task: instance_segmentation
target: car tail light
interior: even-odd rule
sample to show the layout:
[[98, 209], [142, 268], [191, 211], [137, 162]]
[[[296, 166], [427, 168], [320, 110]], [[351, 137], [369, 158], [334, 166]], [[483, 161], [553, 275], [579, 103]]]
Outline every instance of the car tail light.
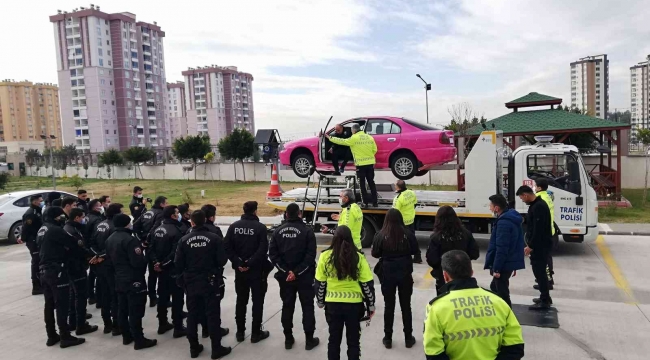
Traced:
[[448, 133], [443, 131], [440, 135], [439, 142], [442, 144], [446, 144], [448, 145], [453, 144], [453, 132], [452, 134], [448, 134]]

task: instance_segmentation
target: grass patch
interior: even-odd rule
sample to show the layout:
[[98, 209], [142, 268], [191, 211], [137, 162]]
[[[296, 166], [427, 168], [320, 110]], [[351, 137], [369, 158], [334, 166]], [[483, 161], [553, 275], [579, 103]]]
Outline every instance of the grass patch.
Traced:
[[650, 223], [650, 195], [646, 200], [646, 204], [645, 209], [642, 205], [643, 195], [643, 189], [623, 189], [622, 192], [623, 196], [631, 202], [633, 207], [631, 208], [617, 208], [613, 206], [604, 207], [599, 209], [599, 222], [606, 223]]

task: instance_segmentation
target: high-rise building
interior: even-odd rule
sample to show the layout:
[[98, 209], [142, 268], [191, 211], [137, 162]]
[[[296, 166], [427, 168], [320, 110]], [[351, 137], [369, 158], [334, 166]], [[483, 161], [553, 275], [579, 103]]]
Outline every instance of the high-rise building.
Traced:
[[[170, 144], [177, 138], [188, 135], [186, 107], [185, 84], [181, 81], [174, 83], [167, 83], [167, 100], [166, 111], [169, 122], [169, 142]], [[196, 134], [196, 128], [194, 128], [192, 134]]]
[[187, 123], [188, 133], [193, 134], [205, 134], [209, 135], [213, 144], [229, 134], [236, 128], [245, 129], [254, 134], [255, 128], [252, 89], [253, 76], [247, 73], [239, 72], [235, 66], [224, 67], [214, 65], [205, 67], [191, 68], [181, 73], [185, 78], [185, 84]]
[[647, 61], [638, 63], [638, 64], [630, 68], [631, 78], [631, 105], [630, 109], [631, 113], [631, 134], [634, 139], [638, 128], [646, 129], [650, 127], [650, 102], [649, 98], [650, 94], [650, 55], [647, 56]]
[[2, 80], [0, 84], [0, 141], [19, 141], [36, 140], [41, 141], [41, 135], [55, 136], [54, 140], [48, 140], [48, 147], [50, 141], [55, 148], [61, 148], [62, 144], [58, 89], [56, 85], [47, 83], [38, 83], [34, 84], [28, 81], [17, 82], [12, 80]]
[[98, 6], [75, 9], [71, 12], [61, 12], [50, 17], [54, 30], [59, 81], [63, 137], [65, 144], [75, 144], [79, 150], [86, 152], [102, 152], [109, 148], [125, 149], [134, 146], [161, 148], [169, 146], [166, 134], [168, 128], [164, 111], [166, 88], [163, 39], [165, 34], [158, 25], [137, 21], [135, 15], [127, 12], [110, 14], [102, 12]]
[[601, 55], [591, 56], [583, 58], [571, 63], [571, 107], [586, 111], [589, 115], [604, 119], [607, 117], [609, 102], [609, 62], [606, 54]]

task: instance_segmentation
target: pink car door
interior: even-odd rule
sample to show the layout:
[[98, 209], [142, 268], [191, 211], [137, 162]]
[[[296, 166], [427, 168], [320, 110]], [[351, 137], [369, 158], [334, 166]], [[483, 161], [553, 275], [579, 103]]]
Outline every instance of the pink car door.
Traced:
[[376, 157], [377, 167], [385, 168], [389, 166], [389, 156], [394, 150], [400, 147], [401, 139], [401, 128], [393, 122], [387, 119], [369, 119], [364, 129], [367, 134], [372, 135], [377, 145], [377, 152]]

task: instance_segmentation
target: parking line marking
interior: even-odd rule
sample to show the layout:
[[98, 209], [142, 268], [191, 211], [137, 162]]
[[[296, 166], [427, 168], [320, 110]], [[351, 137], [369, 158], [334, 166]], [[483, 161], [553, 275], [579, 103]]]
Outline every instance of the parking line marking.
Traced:
[[607, 233], [609, 233], [613, 231], [611, 227], [608, 224], [602, 223], [599, 224], [600, 229]]
[[627, 304], [636, 305], [638, 304], [629, 283], [624, 275], [622, 270], [619, 266], [611, 252], [602, 235], [598, 235], [596, 242], [595, 242], [606, 265], [615, 282], [616, 286], [624, 292], [628, 299]]

